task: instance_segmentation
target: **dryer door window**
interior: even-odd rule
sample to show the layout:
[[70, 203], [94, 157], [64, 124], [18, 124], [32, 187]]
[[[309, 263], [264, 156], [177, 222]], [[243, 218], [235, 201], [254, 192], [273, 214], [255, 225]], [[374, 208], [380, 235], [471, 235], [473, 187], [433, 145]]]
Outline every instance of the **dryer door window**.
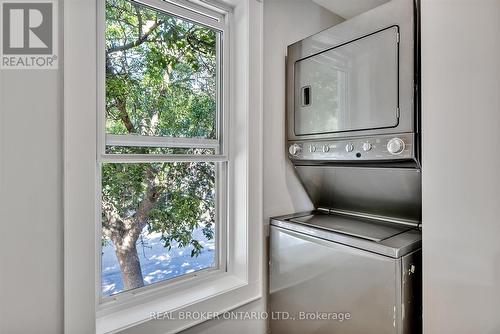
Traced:
[[398, 45], [398, 27], [394, 26], [333, 48], [323, 52], [296, 62], [294, 71], [295, 99], [294, 103], [295, 115], [295, 135], [305, 135], [387, 128], [398, 126]]

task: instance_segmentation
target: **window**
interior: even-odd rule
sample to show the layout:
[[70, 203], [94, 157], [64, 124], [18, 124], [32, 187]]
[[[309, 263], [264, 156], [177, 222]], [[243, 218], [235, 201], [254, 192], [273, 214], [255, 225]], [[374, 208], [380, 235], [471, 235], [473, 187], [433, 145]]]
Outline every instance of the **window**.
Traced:
[[[68, 1], [64, 7], [64, 288], [64, 330], [69, 333], [178, 332], [196, 324], [198, 320], [152, 321], [151, 312], [223, 312], [260, 298], [263, 294], [262, 171], [262, 3], [255, 0], [224, 0], [222, 4], [214, 0], [139, 0], [132, 2], [96, 1]], [[107, 119], [106, 114], [110, 95], [106, 93], [106, 49], [112, 45], [106, 42], [107, 17], [105, 7], [113, 3], [117, 11], [122, 6], [160, 16], [169, 17], [215, 34], [215, 74], [210, 85], [215, 95], [215, 105], [204, 104], [202, 109], [184, 109], [185, 114], [191, 112], [191, 125], [181, 117], [161, 123], [162, 115], [154, 116], [151, 109], [139, 109], [131, 97], [146, 73], [140, 66], [133, 67], [137, 72], [124, 72], [128, 91], [117, 90], [125, 97], [135, 131], [120, 126], [119, 119]], [[127, 224], [137, 211], [145, 187], [168, 182], [169, 192], [164, 198], [173, 198], [182, 205], [169, 206], [169, 202], [152, 197], [158, 204], [152, 212], [135, 245], [145, 287], [126, 289], [118, 284], [103, 294], [102, 273], [103, 242], [114, 252], [112, 241], [102, 233], [103, 214], [119, 213]], [[187, 272], [184, 265], [176, 274], [163, 267], [152, 275], [144, 275], [144, 268], [150, 265], [165, 265], [169, 254], [153, 256], [154, 246], [168, 251], [161, 239], [163, 215], [178, 221], [179, 213], [193, 203], [198, 215], [189, 216], [178, 228], [179, 236], [196, 224], [195, 233], [188, 234], [181, 247], [178, 240], [170, 240], [173, 249], [185, 250], [194, 272]], [[134, 16], [121, 13], [127, 20], [121, 25], [131, 32], [114, 46], [136, 41], [140, 31], [133, 32]], [[121, 65], [144, 64], [152, 58], [146, 57], [140, 63], [136, 54], [126, 53]], [[194, 86], [185, 98], [191, 102], [200, 97], [199, 86]], [[190, 242], [193, 237], [203, 246], [199, 255], [189, 256], [195, 246]], [[159, 175], [152, 184], [148, 182], [148, 169], [154, 169]], [[143, 100], [153, 98], [153, 91], [143, 91], [136, 97]], [[208, 178], [186, 178], [181, 175], [196, 175], [204, 172], [213, 175]], [[206, 74], [200, 70], [188, 78], [192, 82], [201, 82], [197, 76]], [[152, 26], [149, 19], [143, 19], [143, 34]], [[102, 204], [120, 206], [108, 211], [102, 210]], [[212, 240], [204, 234], [203, 227], [213, 232]], [[203, 256], [211, 256], [215, 262], [204, 261]], [[116, 105], [112, 117], [120, 116]], [[121, 280], [121, 272], [117, 266], [115, 273]], [[203, 266], [196, 266], [195, 261], [203, 261]], [[149, 227], [152, 235], [145, 237]], [[153, 132], [151, 125], [159, 125]], [[124, 200], [113, 203], [118, 198]]]
[[[161, 9], [154, 1], [106, 0], [105, 6], [104, 95], [102, 102], [102, 114], [99, 131], [103, 132], [98, 161], [100, 175], [101, 245], [101, 297], [103, 301], [110, 296], [139, 289], [152, 284], [161, 284], [218, 270], [224, 272], [224, 241], [226, 197], [227, 159], [224, 150], [224, 96], [222, 86], [224, 25], [208, 24], [206, 18], [175, 3], [161, 2]], [[180, 15], [183, 11], [187, 12], [187, 17]]]

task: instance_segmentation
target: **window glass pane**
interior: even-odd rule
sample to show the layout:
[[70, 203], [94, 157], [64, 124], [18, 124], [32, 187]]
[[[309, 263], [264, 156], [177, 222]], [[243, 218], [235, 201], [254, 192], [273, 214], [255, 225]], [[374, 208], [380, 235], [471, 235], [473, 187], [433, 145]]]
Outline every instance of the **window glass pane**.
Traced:
[[215, 246], [216, 204], [216, 163], [200, 162], [175, 163], [136, 163], [132, 164], [114, 163], [104, 163], [102, 167], [102, 295], [107, 296], [180, 276], [208, 268], [216, 268], [217, 250]]
[[106, 5], [106, 132], [112, 134], [134, 134], [154, 136], [217, 138], [217, 41], [219, 32], [126, 0], [107, 0]]

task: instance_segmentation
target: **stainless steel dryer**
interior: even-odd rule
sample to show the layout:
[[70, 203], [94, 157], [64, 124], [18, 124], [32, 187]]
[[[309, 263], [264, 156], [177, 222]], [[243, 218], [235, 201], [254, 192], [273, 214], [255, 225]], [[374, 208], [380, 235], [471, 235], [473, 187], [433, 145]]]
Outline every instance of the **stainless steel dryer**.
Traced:
[[287, 138], [290, 156], [294, 161], [314, 160], [361, 162], [404, 161], [419, 162], [419, 58], [418, 5], [417, 0], [393, 0], [387, 3], [291, 45], [287, 50], [286, 91]]
[[270, 289], [271, 333], [407, 334], [421, 332], [421, 177], [419, 111], [419, 4], [417, 0], [393, 0], [383, 5], [289, 46], [287, 60], [287, 148], [290, 161], [315, 207], [314, 211], [271, 218], [270, 237]]

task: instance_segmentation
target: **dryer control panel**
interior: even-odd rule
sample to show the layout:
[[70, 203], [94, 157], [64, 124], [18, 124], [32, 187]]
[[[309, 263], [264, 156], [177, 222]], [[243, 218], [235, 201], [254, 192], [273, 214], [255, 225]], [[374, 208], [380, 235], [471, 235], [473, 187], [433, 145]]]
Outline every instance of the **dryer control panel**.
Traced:
[[415, 137], [413, 133], [404, 133], [402, 134], [394, 134], [365, 137], [352, 137], [347, 139], [325, 140], [290, 141], [288, 144], [288, 151], [290, 159], [297, 161], [303, 160], [320, 161], [373, 161], [396, 160], [407, 160], [415, 158]]

